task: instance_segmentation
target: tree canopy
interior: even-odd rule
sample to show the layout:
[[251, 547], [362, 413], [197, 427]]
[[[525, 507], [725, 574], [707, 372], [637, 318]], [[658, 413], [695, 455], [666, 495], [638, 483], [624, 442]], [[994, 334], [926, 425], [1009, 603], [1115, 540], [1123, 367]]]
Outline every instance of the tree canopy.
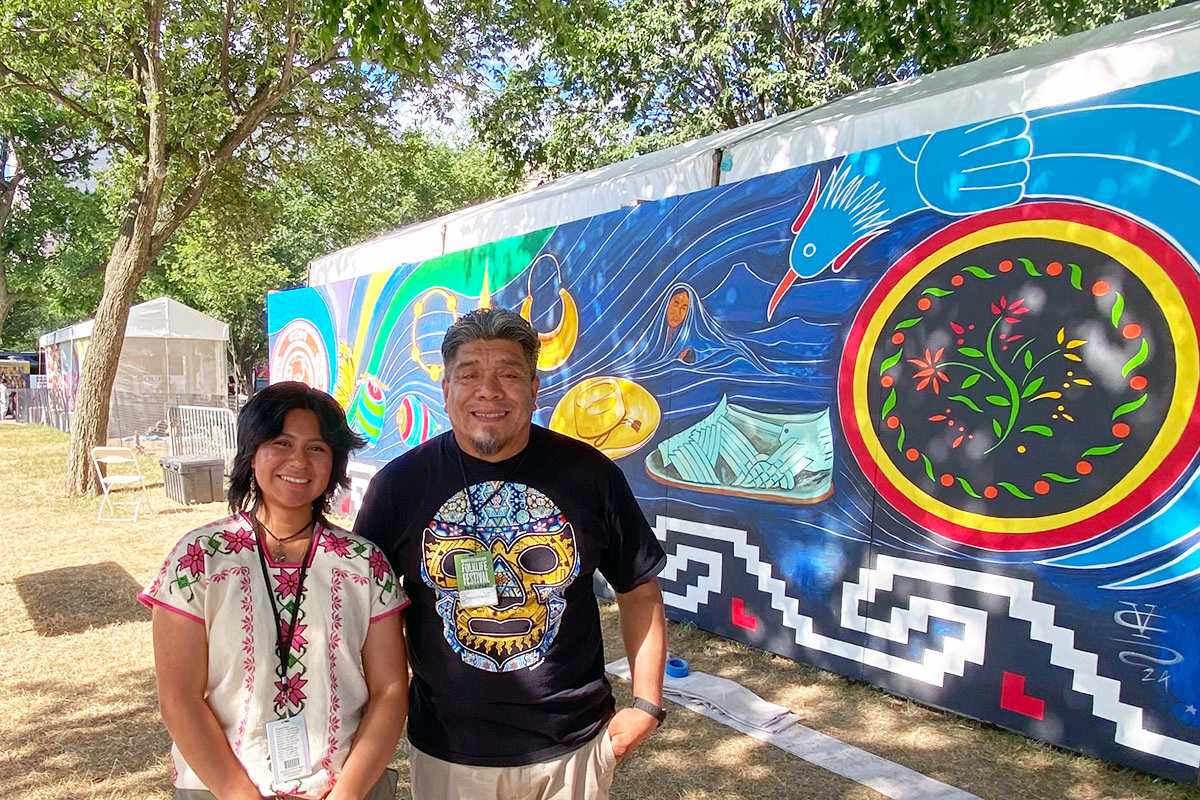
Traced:
[[534, 38], [516, 61], [502, 52], [479, 58], [461, 81], [472, 86], [476, 100], [471, 119], [476, 132], [503, 155], [514, 174], [528, 170], [554, 177], [832, 100], [851, 91], [924, 73], [1165, 7], [1163, 0], [873, 0], [851, 3], [828, 0], [732, 0], [726, 3], [698, 3], [691, 0], [596, 0], [576, 7]]
[[130, 306], [139, 285], [169, 239], [199, 205], [217, 177], [243, 148], [258, 159], [287, 158], [312, 130], [345, 131], [387, 115], [395, 88], [422, 75], [441, 51], [425, 6], [420, 0], [326, 0], [314, 5], [281, 0], [246, 3], [211, 0], [47, 0], [32, 4], [19, 0], [0, 1], [0, 94], [44, 98], [81, 126], [91, 126], [94, 140], [112, 158], [115, 185], [126, 188], [119, 224], [107, 261], [92, 337], [79, 382], [68, 462], [67, 491], [87, 491], [94, 483], [87, 452], [105, 439], [110, 395]]
[[0, 208], [0, 341], [5, 349], [35, 349], [37, 334], [82, 310], [86, 315], [94, 306], [95, 298], [82, 287], [99, 287], [103, 242], [109, 233], [95, 195], [84, 187], [92, 152], [89, 128], [76, 126], [71, 118], [50, 103], [32, 98], [14, 104], [9, 97], [0, 97]]

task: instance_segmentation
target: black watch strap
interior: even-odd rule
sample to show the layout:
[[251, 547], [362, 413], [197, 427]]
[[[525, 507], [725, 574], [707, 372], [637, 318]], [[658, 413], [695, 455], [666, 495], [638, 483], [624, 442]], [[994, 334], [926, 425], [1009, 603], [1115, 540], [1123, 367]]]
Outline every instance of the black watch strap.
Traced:
[[633, 702], [632, 707], [646, 712], [656, 719], [658, 726], [661, 726], [666, 717], [666, 709], [639, 697], [635, 697]]

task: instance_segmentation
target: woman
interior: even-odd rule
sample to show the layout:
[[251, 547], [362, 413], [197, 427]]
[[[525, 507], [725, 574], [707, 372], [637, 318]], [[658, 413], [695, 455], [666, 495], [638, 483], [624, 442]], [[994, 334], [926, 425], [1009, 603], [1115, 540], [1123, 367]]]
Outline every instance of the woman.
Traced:
[[157, 679], [162, 717], [173, 739], [172, 772], [176, 799], [258, 800], [262, 796], [282, 795], [333, 800], [394, 797], [395, 773], [384, 772], [399, 739], [407, 711], [408, 677], [400, 611], [409, 603], [381, 552], [367, 541], [328, 523], [323, 514], [338, 486], [346, 487], [349, 452], [365, 443], [347, 424], [341, 408], [328, 395], [291, 381], [268, 386], [247, 404], [239, 416], [238, 445], [228, 493], [231, 516], [186, 534], [139, 599], [151, 606]]

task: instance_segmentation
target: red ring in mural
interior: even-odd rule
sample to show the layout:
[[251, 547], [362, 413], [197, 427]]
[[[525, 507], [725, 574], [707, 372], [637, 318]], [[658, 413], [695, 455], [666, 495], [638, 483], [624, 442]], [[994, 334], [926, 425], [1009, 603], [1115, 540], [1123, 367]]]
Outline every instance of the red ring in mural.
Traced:
[[[849, 332], [840, 367], [838, 395], [846, 442], [864, 474], [886, 501], [916, 524], [954, 542], [997, 551], [1022, 551], [1059, 547], [1084, 541], [1121, 525], [1163, 495], [1183, 473], [1200, 447], [1200, 386], [1176, 369], [1174, 398], [1168, 411], [1186, 413], [1174, 441], [1154, 442], [1134, 468], [1148, 472], [1144, 479], [1111, 497], [1120, 480], [1096, 501], [1073, 511], [1078, 517], [1064, 521], [1071, 514], [1033, 515], [1019, 518], [982, 515], [945, 504], [907, 480], [895, 464], [910, 454], [883, 447], [876, 430], [896, 423], [875, 418], [879, 403], [870, 403], [872, 354], [886, 343], [883, 325], [902, 303], [916, 299], [911, 295], [921, 281], [950, 259], [930, 260], [975, 233], [986, 239], [991, 230], [1014, 223], [1049, 221], [1087, 228], [1141, 251], [1152, 266], [1144, 276], [1125, 263], [1118, 264], [1145, 284], [1153, 301], [1161, 309], [1161, 299], [1151, 287], [1168, 285], [1182, 303], [1184, 313], [1164, 313], [1177, 353], [1183, 348], [1189, 365], [1197, 361], [1196, 333], [1200, 328], [1200, 280], [1190, 262], [1158, 234], [1128, 218], [1108, 210], [1067, 202], [1037, 202], [984, 213], [949, 225], [917, 244], [888, 270], [860, 307]], [[1036, 490], [1039, 495], [1055, 487], [1042, 480]], [[942, 486], [949, 487], [955, 478], [948, 473], [941, 475]], [[1058, 275], [1063, 267], [1055, 262], [1045, 274]], [[1126, 326], [1125, 336], [1137, 333], [1138, 325]], [[971, 518], [975, 524], [965, 524], [947, 517]], [[980, 494], [980, 501], [995, 499], [996, 494]], [[1125, 435], [1127, 426], [1113, 435]], [[1004, 242], [1003, 235], [991, 241]]]

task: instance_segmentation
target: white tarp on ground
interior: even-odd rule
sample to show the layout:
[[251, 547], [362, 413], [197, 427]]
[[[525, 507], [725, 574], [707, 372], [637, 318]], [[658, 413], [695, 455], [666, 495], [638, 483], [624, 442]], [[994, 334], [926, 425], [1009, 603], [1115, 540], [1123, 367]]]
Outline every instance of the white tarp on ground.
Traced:
[[[1194, 3], [895, 84], [867, 90], [818, 107], [802, 110], [582, 173], [573, 174], [532, 189], [406, 227], [313, 260], [309, 266], [308, 284], [319, 285], [420, 261], [516, 235], [612, 211], [629, 204], [674, 196], [889, 144], [915, 136], [1025, 111], [1081, 100], [1148, 82], [1200, 71], [1200, 3]], [[723, 159], [727, 169], [714, 179], [714, 164]]]
[[[224, 342], [228, 340], [228, 328], [227, 324], [168, 297], [160, 297], [131, 307], [125, 333], [127, 338], [162, 338], [216, 340]], [[90, 338], [95, 320], [87, 320], [53, 331], [38, 338], [39, 347], [80, 339]]]

